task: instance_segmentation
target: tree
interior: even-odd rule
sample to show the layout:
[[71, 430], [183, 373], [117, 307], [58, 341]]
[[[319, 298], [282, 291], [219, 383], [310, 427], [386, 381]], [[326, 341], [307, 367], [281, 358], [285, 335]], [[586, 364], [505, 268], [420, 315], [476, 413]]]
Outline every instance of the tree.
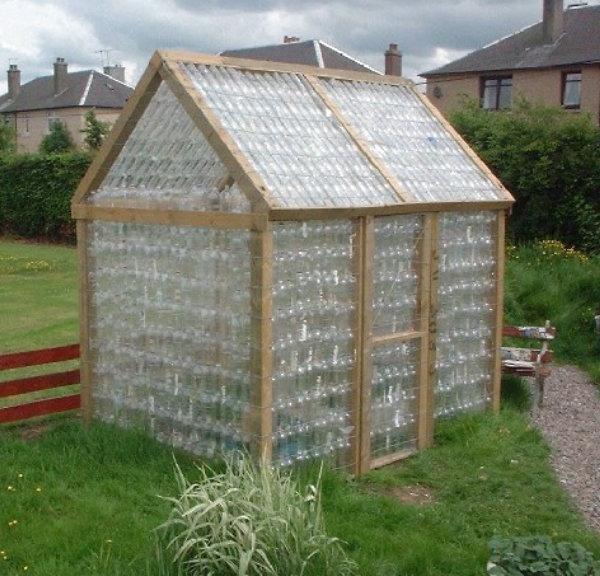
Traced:
[[600, 252], [600, 132], [587, 114], [575, 115], [559, 108], [536, 106], [521, 100], [510, 111], [492, 112], [482, 110], [477, 102], [468, 102], [451, 116], [451, 120], [455, 127], [474, 148], [517, 199], [509, 222], [509, 232], [513, 240], [524, 242], [539, 239], [553, 238], [591, 252]]
[[110, 131], [110, 127], [108, 123], [98, 120], [93, 109], [85, 113], [85, 127], [81, 132], [85, 134], [84, 140], [89, 149], [94, 150], [98, 150], [102, 143], [106, 134]]
[[14, 131], [9, 124], [4, 122], [0, 118], [0, 156], [9, 154], [14, 152], [15, 146], [15, 138]]
[[74, 149], [74, 142], [65, 124], [59, 121], [56, 121], [51, 125], [49, 134], [44, 137], [40, 145], [39, 150], [42, 154], [56, 154], [66, 152]]

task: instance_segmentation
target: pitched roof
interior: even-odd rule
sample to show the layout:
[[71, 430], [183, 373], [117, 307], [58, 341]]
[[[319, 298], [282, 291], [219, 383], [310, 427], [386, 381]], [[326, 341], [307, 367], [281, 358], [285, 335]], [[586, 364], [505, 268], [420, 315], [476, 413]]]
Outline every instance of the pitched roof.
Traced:
[[422, 73], [423, 77], [474, 72], [540, 68], [600, 62], [600, 5], [569, 9], [565, 11], [565, 33], [553, 44], [543, 44], [543, 25], [541, 21], [508, 37], [504, 38], [437, 69]]
[[93, 70], [86, 70], [67, 74], [67, 88], [57, 95], [54, 94], [54, 79], [52, 75], [37, 78], [21, 86], [16, 100], [11, 100], [7, 94], [0, 96], [0, 112], [7, 113], [23, 111], [77, 107], [122, 108], [133, 91], [132, 87], [103, 73]]
[[380, 72], [321, 40], [308, 40], [249, 48], [228, 50], [221, 53], [222, 56], [226, 56], [271, 61], [308, 65], [324, 68], [341, 69], [375, 73], [380, 74]]
[[[512, 198], [409, 81], [369, 73], [177, 52], [157, 52], [117, 126], [107, 142], [102, 161], [95, 162], [86, 185], [77, 189], [75, 204], [101, 183], [104, 199], [130, 197], [131, 181], [139, 182], [145, 203], [150, 192], [170, 201], [181, 195], [173, 189], [182, 186], [182, 174], [191, 185], [183, 206], [187, 211], [203, 193], [201, 173], [217, 156], [249, 201], [267, 209], [392, 207], [408, 202], [512, 202]], [[189, 162], [186, 154], [195, 149], [214, 153], [194, 153]], [[119, 146], [118, 156], [109, 155], [110, 146]], [[148, 154], [148, 146], [157, 147], [164, 152]], [[152, 89], [157, 74], [163, 83]], [[216, 172], [217, 181], [222, 180], [223, 171]], [[129, 121], [135, 113], [135, 124]]]

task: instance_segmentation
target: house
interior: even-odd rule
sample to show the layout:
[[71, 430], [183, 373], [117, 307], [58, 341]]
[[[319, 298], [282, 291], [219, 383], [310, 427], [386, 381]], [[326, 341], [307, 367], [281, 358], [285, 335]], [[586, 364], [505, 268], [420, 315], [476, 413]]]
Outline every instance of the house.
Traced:
[[565, 10], [562, 0], [543, 0], [543, 20], [437, 69], [421, 74], [427, 81], [427, 94], [436, 107], [446, 114], [460, 105], [463, 96], [479, 99], [483, 107], [490, 110], [510, 108], [518, 97], [523, 97], [531, 102], [560, 107], [576, 112], [586, 111], [591, 114], [596, 124], [600, 123], [600, 5], [590, 6], [584, 4], [572, 5]]
[[54, 122], [64, 122], [77, 146], [82, 146], [84, 137], [81, 131], [85, 126], [84, 118], [86, 113], [93, 108], [99, 120], [113, 124], [134, 89], [125, 83], [124, 70], [122, 66], [105, 66], [103, 72], [88, 70], [68, 73], [68, 63], [62, 58], [56, 58], [53, 75], [40, 77], [21, 85], [21, 72], [16, 64], [9, 65], [8, 76], [8, 92], [0, 97], [0, 116], [15, 129], [18, 152], [35, 152]]
[[[248, 59], [254, 59], [312, 66], [323, 68], [336, 69], [381, 74], [379, 71], [356, 59], [339, 49], [319, 39], [302, 41], [297, 37], [285, 35], [283, 44], [268, 45], [250, 48], [228, 50], [221, 53], [220, 56]], [[402, 56], [396, 44], [391, 44], [385, 55], [385, 75], [402, 76]]]

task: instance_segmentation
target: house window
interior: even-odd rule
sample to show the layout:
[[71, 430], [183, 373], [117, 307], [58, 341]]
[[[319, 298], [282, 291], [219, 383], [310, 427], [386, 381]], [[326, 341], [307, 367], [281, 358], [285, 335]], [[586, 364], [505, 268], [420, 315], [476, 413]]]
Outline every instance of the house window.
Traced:
[[572, 109], [579, 109], [581, 104], [581, 82], [582, 76], [581, 72], [569, 72], [563, 74], [562, 89], [562, 104], [565, 108]]
[[512, 102], [512, 76], [504, 76], [500, 77], [490, 77], [482, 79], [482, 105], [485, 110], [498, 110], [511, 108]]
[[56, 117], [55, 112], [51, 111], [52, 112], [48, 112], [48, 132], [51, 130], [52, 126], [58, 123], [61, 123], [62, 121], [60, 118]]

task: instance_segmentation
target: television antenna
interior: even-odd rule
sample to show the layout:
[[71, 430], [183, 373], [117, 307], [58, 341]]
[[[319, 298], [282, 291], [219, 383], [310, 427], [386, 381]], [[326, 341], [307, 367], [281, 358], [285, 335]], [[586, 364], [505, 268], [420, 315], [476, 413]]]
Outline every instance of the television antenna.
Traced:
[[110, 53], [115, 50], [111, 48], [104, 48], [106, 49], [102, 49], [95, 51], [96, 54], [100, 54], [101, 64], [102, 67], [109, 66], [110, 64]]

